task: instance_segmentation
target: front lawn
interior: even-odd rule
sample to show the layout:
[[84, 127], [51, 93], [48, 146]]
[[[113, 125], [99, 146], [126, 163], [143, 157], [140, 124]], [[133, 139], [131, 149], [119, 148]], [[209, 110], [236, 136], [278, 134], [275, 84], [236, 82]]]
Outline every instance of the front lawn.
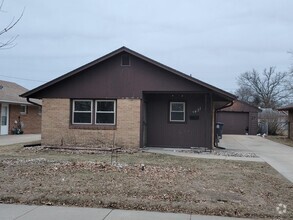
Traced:
[[286, 136], [267, 136], [268, 139], [275, 142], [286, 145], [292, 147], [293, 147], [293, 140], [290, 139]]
[[[285, 179], [267, 164], [260, 162], [248, 162], [219, 160], [197, 159], [139, 152], [135, 153], [119, 153], [118, 158], [118, 163], [111, 165], [110, 160], [110, 154], [92, 154], [65, 152], [46, 150], [41, 148], [25, 149], [20, 146], [14, 146], [0, 147], [0, 202], [7, 203], [13, 203], [91, 207], [99, 207], [173, 212], [259, 218], [293, 218], [292, 208], [293, 204], [293, 185]], [[276, 210], [276, 206], [280, 203], [287, 205], [287, 214], [279, 215]], [[145, 170], [141, 169], [141, 164], [145, 164]]]

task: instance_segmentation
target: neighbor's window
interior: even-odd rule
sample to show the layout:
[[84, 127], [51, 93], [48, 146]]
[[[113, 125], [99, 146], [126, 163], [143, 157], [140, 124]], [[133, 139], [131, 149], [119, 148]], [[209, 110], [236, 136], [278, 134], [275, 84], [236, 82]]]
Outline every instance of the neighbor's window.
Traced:
[[97, 100], [96, 103], [96, 124], [103, 125], [115, 125], [116, 104], [116, 101], [114, 100]]
[[185, 102], [170, 102], [170, 121], [173, 122], [185, 122]]
[[21, 105], [20, 108], [20, 114], [27, 114], [27, 105]]
[[72, 120], [72, 124], [91, 124], [92, 122], [92, 101], [90, 100], [73, 100], [73, 107]]
[[130, 66], [130, 58], [128, 54], [123, 54], [121, 57], [121, 65], [124, 66]]

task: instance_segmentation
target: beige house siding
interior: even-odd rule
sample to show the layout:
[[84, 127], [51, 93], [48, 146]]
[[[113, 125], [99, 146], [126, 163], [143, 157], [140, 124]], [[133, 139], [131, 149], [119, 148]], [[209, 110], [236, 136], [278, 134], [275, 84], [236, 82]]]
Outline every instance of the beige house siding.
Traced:
[[87, 145], [95, 146], [99, 145], [108, 146], [112, 146], [114, 133], [115, 133], [115, 146], [119, 146], [129, 148], [138, 148], [140, 140], [140, 107], [141, 103], [140, 99], [117, 99], [117, 109], [116, 128], [105, 130], [94, 128], [89, 129], [83, 128], [70, 128], [70, 118], [71, 114], [70, 99], [43, 99], [42, 124], [42, 145], [53, 145], [57, 146], [64, 145]]

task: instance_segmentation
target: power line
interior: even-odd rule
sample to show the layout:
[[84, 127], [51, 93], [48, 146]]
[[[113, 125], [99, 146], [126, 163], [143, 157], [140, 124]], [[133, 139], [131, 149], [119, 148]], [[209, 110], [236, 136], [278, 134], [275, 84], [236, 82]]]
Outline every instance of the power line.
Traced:
[[29, 81], [42, 82], [47, 82], [45, 81], [38, 80], [23, 78], [15, 77], [3, 75], [0, 75], [0, 76], [14, 79], [24, 80]]

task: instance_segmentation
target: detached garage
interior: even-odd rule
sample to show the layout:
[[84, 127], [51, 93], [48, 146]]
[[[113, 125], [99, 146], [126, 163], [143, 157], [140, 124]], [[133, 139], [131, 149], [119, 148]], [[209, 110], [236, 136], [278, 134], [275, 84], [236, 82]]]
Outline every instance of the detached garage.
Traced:
[[223, 132], [223, 134], [244, 134], [248, 133], [250, 135], [256, 135], [258, 130], [258, 114], [261, 110], [260, 109], [249, 104], [245, 102], [238, 100], [234, 102], [232, 106], [223, 109], [218, 111], [217, 114], [217, 122], [219, 122], [224, 123]]

